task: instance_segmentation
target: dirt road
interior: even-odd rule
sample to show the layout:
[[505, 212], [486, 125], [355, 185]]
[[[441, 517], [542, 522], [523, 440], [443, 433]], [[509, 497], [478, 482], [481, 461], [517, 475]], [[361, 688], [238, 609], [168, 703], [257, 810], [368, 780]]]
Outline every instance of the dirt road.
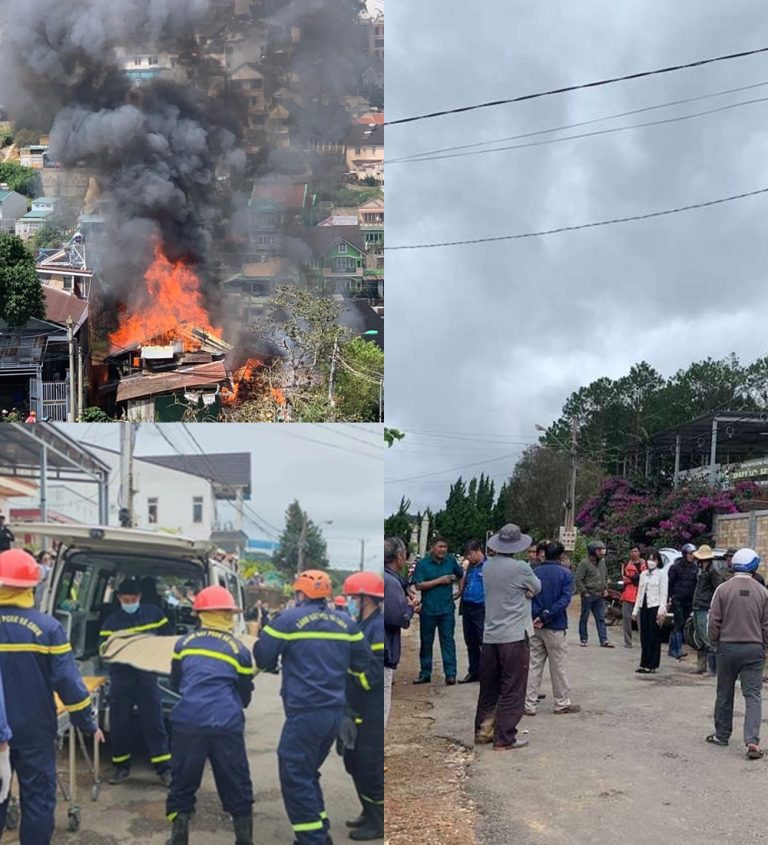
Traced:
[[[66, 833], [66, 804], [60, 803], [57, 809], [57, 830], [53, 839], [54, 845], [164, 845], [169, 834], [170, 824], [165, 820], [164, 790], [149, 768], [137, 769], [130, 782], [118, 787], [104, 784], [99, 801], [93, 804], [87, 791], [82, 796], [82, 827], [78, 833]], [[284, 845], [291, 842], [292, 832], [284, 810], [279, 786], [275, 751], [283, 721], [282, 704], [278, 694], [280, 679], [274, 675], [262, 674], [257, 677], [254, 698], [247, 713], [247, 742], [255, 793], [255, 839], [262, 845]], [[323, 788], [332, 825], [332, 835], [337, 845], [350, 844], [343, 821], [359, 814], [359, 805], [350, 780], [334, 750], [323, 768]], [[209, 845], [230, 845], [234, 840], [230, 818], [223, 813], [208, 769], [198, 800], [198, 808], [192, 823], [191, 842]], [[15, 832], [6, 832], [2, 839], [3, 845], [18, 842]], [[82, 773], [80, 782], [87, 786], [87, 773]], [[63, 756], [59, 766], [66, 766]]]
[[[737, 690], [734, 732], [729, 748], [718, 748], [703, 741], [712, 728], [714, 679], [692, 675], [693, 656], [679, 664], [664, 655], [658, 675], [634, 675], [639, 658], [639, 643], [631, 650], [622, 648], [615, 632], [616, 650], [599, 649], [593, 641], [587, 649], [580, 648], [571, 618], [569, 662], [573, 701], [583, 707], [581, 714], [556, 716], [551, 712], [552, 692], [547, 676], [541, 690], [548, 695], [535, 716], [522, 719], [531, 747], [500, 753], [486, 746], [473, 750], [473, 718], [478, 685], [445, 687], [438, 668], [428, 695], [431, 721], [421, 729], [426, 737], [440, 737], [445, 746], [467, 748], [465, 770], [457, 777], [454, 801], [469, 803], [476, 813], [475, 834], [480, 845], [615, 845], [616, 841], [655, 845], [662, 841], [691, 842], [703, 845], [768, 841], [768, 813], [762, 800], [768, 761], [746, 761], [742, 741], [743, 700]], [[409, 697], [406, 688], [414, 676], [413, 651], [419, 647], [417, 631], [405, 641], [412, 671], [400, 673], [398, 697]], [[388, 795], [388, 830], [390, 845], [406, 845], [397, 828], [398, 809]], [[446, 764], [440, 758], [432, 761], [432, 787], [441, 782]], [[458, 637], [460, 677], [466, 669], [464, 646]], [[387, 743], [392, 744], [400, 728], [390, 720]], [[463, 840], [449, 837], [437, 841], [452, 845]], [[407, 795], [409, 784], [399, 783], [396, 790]], [[400, 708], [395, 722], [410, 717]], [[440, 813], [452, 812], [448, 803]], [[415, 788], [427, 791], [421, 782]]]

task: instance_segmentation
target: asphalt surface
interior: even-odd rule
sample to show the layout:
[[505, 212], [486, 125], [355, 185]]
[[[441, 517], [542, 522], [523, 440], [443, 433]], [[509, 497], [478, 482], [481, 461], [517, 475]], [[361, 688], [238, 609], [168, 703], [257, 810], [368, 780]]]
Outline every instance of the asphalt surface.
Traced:
[[[150, 766], [135, 766], [130, 781], [120, 786], [111, 786], [105, 782], [97, 802], [91, 802], [90, 791], [91, 780], [86, 768], [82, 766], [79, 778], [82, 821], [80, 830], [75, 833], [66, 832], [68, 804], [59, 798], [53, 845], [164, 845], [170, 833], [170, 826], [165, 817], [165, 791]], [[246, 715], [248, 751], [255, 794], [254, 815], [254, 839], [261, 845], [284, 845], [292, 842], [292, 831], [284, 810], [278, 777], [276, 749], [283, 722], [282, 704], [279, 693], [280, 677], [261, 673], [256, 679], [254, 697]], [[333, 749], [323, 769], [322, 785], [331, 822], [331, 833], [337, 845], [349, 844], [344, 820], [357, 816], [360, 809], [351, 780], [344, 770], [342, 760]], [[207, 767], [191, 829], [190, 842], [211, 845], [231, 845], [234, 841], [230, 817], [222, 812], [210, 771]], [[2, 843], [17, 843], [16, 831], [3, 833]], [[66, 770], [66, 748], [60, 757], [60, 769]], [[107, 764], [103, 773], [108, 778], [111, 766]]]
[[[707, 844], [768, 841], [768, 811], [762, 798], [768, 777], [768, 760], [747, 761], [742, 738], [743, 702], [737, 685], [733, 736], [727, 749], [707, 744], [703, 738], [713, 730], [714, 678], [693, 675], [695, 652], [680, 663], [669, 658], [664, 647], [661, 667], [657, 675], [635, 675], [640, 653], [638, 637], [632, 650], [623, 648], [619, 629], [609, 630], [616, 647], [613, 651], [597, 647], [594, 626], [590, 621], [590, 647], [579, 648], [574, 615], [570, 623], [569, 672], [573, 702], [582, 705], [581, 714], [555, 716], [552, 712], [552, 691], [547, 672], [540, 692], [547, 694], [535, 717], [524, 717], [520, 727], [531, 746], [516, 751], [494, 752], [490, 746], [479, 746], [470, 757], [464, 790], [478, 812], [477, 829], [479, 841], [488, 845], [614, 845], [618, 842], [654, 845], [663, 842]], [[473, 748], [473, 720], [478, 685], [447, 687], [443, 684], [438, 661], [432, 687], [433, 734]], [[466, 655], [458, 625], [459, 677], [466, 671]]]

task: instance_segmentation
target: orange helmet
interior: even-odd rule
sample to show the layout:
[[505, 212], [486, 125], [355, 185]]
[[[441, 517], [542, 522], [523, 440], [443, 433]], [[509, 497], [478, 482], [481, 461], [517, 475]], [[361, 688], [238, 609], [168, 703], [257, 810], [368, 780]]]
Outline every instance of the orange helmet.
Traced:
[[35, 586], [39, 583], [41, 575], [40, 568], [32, 555], [21, 549], [12, 549], [0, 553], [0, 586], [26, 588]]
[[230, 611], [234, 613], [241, 612], [242, 609], [237, 606], [233, 597], [229, 591], [223, 587], [219, 586], [209, 586], [196, 595], [193, 607], [194, 611]]
[[334, 600], [334, 604], [338, 607], [346, 607], [347, 605], [346, 598], [342, 595], [338, 595]]
[[367, 571], [353, 574], [346, 579], [344, 585], [344, 593], [347, 595], [356, 595], [367, 596], [384, 599], [384, 581], [382, 576], [374, 572]]
[[312, 599], [325, 598], [330, 599], [332, 596], [332, 583], [328, 574], [320, 570], [306, 570], [298, 574], [293, 586], [293, 590], [303, 592], [308, 598]]

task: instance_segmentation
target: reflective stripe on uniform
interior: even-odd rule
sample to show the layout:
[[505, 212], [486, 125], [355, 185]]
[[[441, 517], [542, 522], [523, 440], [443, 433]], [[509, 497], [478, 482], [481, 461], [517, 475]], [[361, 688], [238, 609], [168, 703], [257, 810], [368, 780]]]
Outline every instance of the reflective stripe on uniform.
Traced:
[[348, 673], [353, 676], [357, 678], [363, 689], [370, 692], [371, 687], [366, 675], [364, 672], [356, 672], [348, 668]]
[[67, 643], [59, 645], [51, 646], [42, 645], [34, 643], [4, 643], [0, 645], [0, 652], [30, 652], [54, 655], [64, 654], [71, 651], [71, 645]]
[[91, 700], [90, 696], [77, 703], [69, 705], [65, 705], [65, 709], [70, 712], [76, 712], [82, 710], [86, 708], [91, 705]]
[[312, 639], [318, 639], [333, 640], [349, 642], [355, 642], [364, 639], [363, 633], [359, 632], [355, 634], [344, 633], [326, 632], [304, 631], [289, 633], [278, 631], [270, 626], [265, 626], [262, 631], [263, 634], [267, 634], [279, 639], [289, 640]]
[[375, 643], [371, 644], [371, 650], [375, 652], [378, 651], [383, 651], [385, 647], [385, 645], [383, 642], [379, 643]]
[[114, 757], [112, 759], [112, 763], [116, 764], [128, 761], [131, 757], [131, 753], [125, 755]]
[[168, 624], [168, 620], [164, 618], [163, 620], [135, 627], [115, 630], [102, 630], [99, 636], [106, 637], [116, 633], [136, 633], [161, 627]]
[[150, 762], [153, 764], [169, 761], [171, 760], [171, 755], [169, 752], [168, 754], [162, 755], [155, 757], [150, 758]]
[[362, 800], [375, 805], [383, 805], [384, 801], [383, 800], [379, 801], [373, 799], [365, 795], [361, 794], [360, 797]]
[[167, 816], [166, 817], [168, 821], [174, 821], [175, 819], [179, 814], [178, 812], [174, 812], [167, 814]]
[[326, 820], [328, 819], [328, 815], [327, 811], [324, 810], [320, 812], [319, 816], [321, 820]]
[[300, 824], [292, 825], [292, 829], [296, 832], [301, 832], [318, 830], [322, 829], [324, 825], [322, 819], [317, 821]]
[[182, 651], [174, 654], [173, 659], [177, 660], [187, 656], [202, 656], [220, 660], [228, 663], [234, 667], [238, 673], [248, 675], [253, 675], [253, 667], [246, 667], [241, 664], [234, 658], [216, 651], [204, 649], [183, 649]]

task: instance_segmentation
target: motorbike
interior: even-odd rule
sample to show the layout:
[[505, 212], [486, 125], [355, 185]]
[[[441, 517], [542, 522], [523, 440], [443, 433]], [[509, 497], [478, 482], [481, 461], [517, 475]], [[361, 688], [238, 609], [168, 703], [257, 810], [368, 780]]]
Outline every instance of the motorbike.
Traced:
[[623, 581], [617, 581], [615, 582], [608, 582], [606, 590], [605, 601], [605, 620], [607, 626], [612, 626], [623, 622], [622, 594], [624, 587]]

